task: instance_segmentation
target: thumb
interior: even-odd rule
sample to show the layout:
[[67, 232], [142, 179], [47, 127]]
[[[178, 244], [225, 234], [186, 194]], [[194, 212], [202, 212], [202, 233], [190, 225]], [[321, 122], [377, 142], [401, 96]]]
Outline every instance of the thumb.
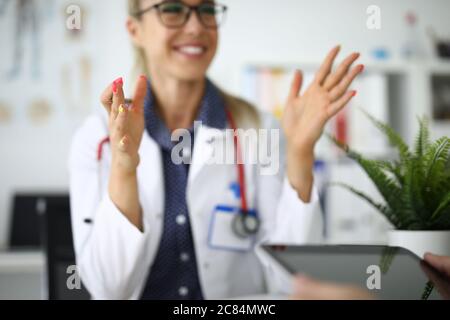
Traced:
[[291, 100], [292, 100], [298, 97], [300, 93], [303, 83], [303, 75], [302, 71], [298, 70], [296, 70], [291, 86], [288, 99]]

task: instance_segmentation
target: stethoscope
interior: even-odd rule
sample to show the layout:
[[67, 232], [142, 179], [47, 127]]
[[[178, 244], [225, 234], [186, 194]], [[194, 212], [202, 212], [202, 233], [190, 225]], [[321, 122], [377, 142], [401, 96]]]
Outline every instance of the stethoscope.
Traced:
[[241, 149], [237, 128], [232, 115], [228, 108], [225, 108], [226, 115], [230, 126], [234, 133], [234, 148], [236, 157], [237, 165], [236, 164], [241, 204], [239, 211], [235, 216], [232, 223], [232, 228], [235, 235], [241, 238], [246, 238], [254, 235], [258, 233], [260, 226], [260, 222], [259, 217], [255, 214], [250, 214], [247, 205], [246, 191], [245, 174], [244, 165], [242, 159]]
[[[234, 149], [236, 157], [237, 165], [236, 164], [238, 179], [239, 189], [241, 204], [238, 212], [233, 219], [232, 224], [232, 228], [235, 235], [240, 238], [247, 238], [258, 233], [260, 226], [260, 219], [255, 213], [253, 214], [248, 210], [246, 192], [246, 188], [244, 164], [243, 165], [241, 150], [237, 128], [231, 112], [227, 108], [225, 109], [227, 120], [234, 133]], [[100, 163], [102, 159], [104, 146], [110, 142], [110, 138], [106, 137], [99, 142], [97, 150], [97, 161], [99, 164], [99, 170], [101, 169]], [[101, 184], [101, 174], [99, 174], [99, 187]]]

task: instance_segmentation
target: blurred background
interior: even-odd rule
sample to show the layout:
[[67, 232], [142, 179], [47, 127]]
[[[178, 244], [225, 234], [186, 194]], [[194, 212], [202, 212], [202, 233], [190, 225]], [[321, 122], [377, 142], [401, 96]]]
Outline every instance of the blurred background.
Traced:
[[[133, 55], [125, 29], [126, 1], [4, 0], [0, 0], [0, 201], [0, 298], [82, 298], [84, 294], [63, 291], [69, 274], [67, 267], [73, 259], [69, 220], [67, 158], [73, 132], [91, 112], [104, 112], [99, 102], [100, 92], [114, 79], [123, 75], [127, 89], [132, 80]], [[222, 0], [229, 8], [226, 23], [222, 29], [219, 52], [210, 71], [210, 77], [221, 87], [254, 103], [261, 109], [280, 116], [293, 72], [297, 67], [305, 71], [306, 85], [330, 48], [338, 44], [344, 48], [340, 58], [356, 50], [361, 53], [367, 72], [354, 84], [359, 93], [348, 109], [337, 117], [327, 130], [365, 154], [374, 158], [390, 159], [394, 151], [358, 109], [362, 108], [377, 118], [389, 124], [411, 144], [418, 126], [416, 116], [429, 116], [433, 138], [450, 134], [450, 0], [280, 0], [276, 1], [244, 0]], [[325, 235], [328, 241], [340, 243], [383, 243], [390, 225], [374, 209], [345, 190], [325, 187], [328, 181], [346, 182], [379, 199], [375, 188], [362, 171], [323, 139], [317, 149], [316, 175], [320, 185], [326, 221]], [[73, 27], [78, 13], [81, 25]]]

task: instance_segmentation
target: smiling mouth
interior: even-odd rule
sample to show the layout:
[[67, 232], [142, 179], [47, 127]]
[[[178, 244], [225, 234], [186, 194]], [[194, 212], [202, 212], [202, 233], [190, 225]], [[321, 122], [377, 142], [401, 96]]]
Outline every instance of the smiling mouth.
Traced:
[[184, 45], [182, 46], [178, 46], [174, 47], [174, 50], [179, 53], [186, 57], [191, 58], [197, 58], [201, 57], [206, 53], [207, 49], [206, 47], [197, 45]]

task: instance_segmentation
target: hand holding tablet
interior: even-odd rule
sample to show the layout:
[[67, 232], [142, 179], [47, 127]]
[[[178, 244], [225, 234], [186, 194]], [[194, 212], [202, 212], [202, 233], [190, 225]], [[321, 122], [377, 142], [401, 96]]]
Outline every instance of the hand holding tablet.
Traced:
[[[357, 299], [385, 299], [389, 300], [406, 299], [418, 300], [423, 299], [448, 299], [449, 287], [448, 274], [444, 274], [441, 260], [432, 265], [420, 259], [408, 250], [402, 248], [383, 246], [345, 245], [341, 246], [262, 246], [262, 254], [267, 257], [269, 262], [274, 269], [291, 278], [294, 284], [294, 291], [291, 298], [300, 299], [334, 299], [338, 300]], [[428, 256], [430, 261], [436, 256]], [[437, 278], [441, 282], [436, 282]]]

